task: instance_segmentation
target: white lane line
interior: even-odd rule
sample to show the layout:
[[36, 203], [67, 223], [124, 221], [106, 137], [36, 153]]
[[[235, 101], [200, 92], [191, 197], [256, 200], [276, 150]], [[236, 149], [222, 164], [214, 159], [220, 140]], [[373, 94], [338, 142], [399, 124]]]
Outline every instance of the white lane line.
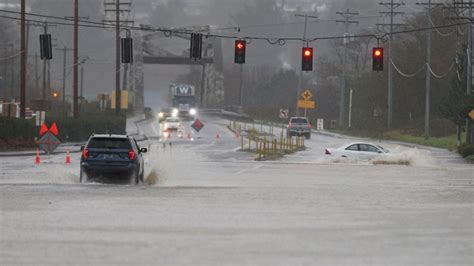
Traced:
[[235, 174], [238, 174], [236, 175], [242, 174], [248, 171], [257, 170], [263, 167], [264, 165], [262, 164], [258, 164], [260, 165], [256, 165], [255, 167], [249, 169], [247, 168], [248, 169], [243, 169]]

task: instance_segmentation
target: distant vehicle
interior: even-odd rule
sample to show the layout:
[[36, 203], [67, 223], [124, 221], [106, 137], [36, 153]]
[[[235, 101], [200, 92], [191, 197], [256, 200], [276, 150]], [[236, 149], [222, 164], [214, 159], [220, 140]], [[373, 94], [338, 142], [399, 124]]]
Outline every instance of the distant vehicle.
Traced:
[[147, 152], [147, 148], [140, 148], [136, 141], [133, 137], [122, 135], [92, 135], [85, 146], [81, 147], [82, 153], [80, 164], [80, 182], [85, 183], [98, 178], [105, 178], [120, 181], [128, 181], [129, 184], [137, 184], [144, 181], [144, 164], [142, 154]]
[[376, 158], [380, 156], [383, 156], [389, 153], [389, 151], [378, 145], [370, 143], [365, 143], [359, 142], [361, 143], [353, 143], [343, 146], [339, 148], [326, 148], [325, 153], [326, 155], [331, 156], [346, 158], [351, 158], [372, 159]]
[[166, 131], [178, 131], [178, 130], [181, 126], [181, 122], [179, 118], [173, 117], [169, 117], [167, 118], [166, 118], [163, 126], [163, 130]]
[[[166, 118], [174, 116], [173, 115], [173, 108], [164, 107], [166, 108], [162, 108], [158, 114], [158, 118], [160, 123], [166, 120]], [[177, 114], [174, 115], [177, 116]]]
[[177, 112], [177, 116], [183, 119], [187, 119], [191, 120], [194, 119], [197, 113], [196, 106], [196, 94], [195, 87], [191, 85], [185, 84], [171, 84], [170, 89], [171, 103], [175, 113]]
[[305, 136], [306, 140], [311, 138], [311, 134], [312, 126], [307, 117], [291, 117], [289, 121], [288, 128], [288, 135], [289, 137], [298, 136]]

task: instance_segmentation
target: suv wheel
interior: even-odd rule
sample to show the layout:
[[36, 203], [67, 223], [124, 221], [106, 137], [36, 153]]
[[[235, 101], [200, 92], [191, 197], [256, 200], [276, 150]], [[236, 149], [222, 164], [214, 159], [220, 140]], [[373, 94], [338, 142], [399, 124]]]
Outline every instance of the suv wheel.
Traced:
[[129, 184], [132, 185], [137, 185], [139, 182], [139, 178], [137, 174], [132, 174], [130, 177], [130, 179]]
[[140, 182], [143, 184], [145, 183], [144, 180], [144, 170], [140, 176], [139, 181]]
[[80, 183], [86, 183], [88, 182], [88, 178], [86, 174], [84, 173], [82, 169], [80, 171]]

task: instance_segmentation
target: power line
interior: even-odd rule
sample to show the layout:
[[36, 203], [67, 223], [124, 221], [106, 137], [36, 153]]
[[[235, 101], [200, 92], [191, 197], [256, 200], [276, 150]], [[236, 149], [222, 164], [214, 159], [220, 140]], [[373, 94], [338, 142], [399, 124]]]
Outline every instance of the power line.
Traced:
[[[297, 37], [271, 37], [249, 36], [228, 35], [216, 34], [205, 34], [205, 37], [210, 38], [235, 39], [258, 40], [266, 41], [270, 44], [276, 44], [283, 45], [288, 41], [305, 41], [304, 39]], [[372, 34], [364, 34], [354, 35], [353, 38], [365, 38], [370, 37], [380, 39], [391, 36], [411, 33], [430, 30], [454, 27], [471, 24], [467, 22], [460, 23], [457, 23], [444, 25], [433, 27], [428, 27], [416, 28], [408, 30], [388, 32], [382, 35]], [[136, 30], [154, 32], [163, 32], [167, 37], [171, 37], [175, 34], [189, 34], [194, 33], [194, 31], [179, 29], [171, 29], [146, 27], [128, 26], [119, 25], [121, 30], [129, 30], [134, 31]], [[115, 29], [116, 25], [114, 24], [90, 21], [78, 20], [82, 23], [78, 27], [96, 28], [99, 29]], [[323, 36], [319, 37], [313, 37], [306, 40], [309, 43], [321, 40], [334, 40], [347, 38], [344, 36]], [[70, 21], [70, 19], [45, 15], [31, 13], [27, 13], [28, 15], [65, 21]], [[58, 22], [47, 22], [51, 25], [68, 26], [74, 26], [74, 23]], [[0, 15], [0, 18], [3, 18], [15, 20], [20, 20], [20, 18]], [[44, 21], [30, 19], [26, 19], [26, 21], [44, 23]], [[15, 11], [0, 10], [0, 12], [19, 13]]]

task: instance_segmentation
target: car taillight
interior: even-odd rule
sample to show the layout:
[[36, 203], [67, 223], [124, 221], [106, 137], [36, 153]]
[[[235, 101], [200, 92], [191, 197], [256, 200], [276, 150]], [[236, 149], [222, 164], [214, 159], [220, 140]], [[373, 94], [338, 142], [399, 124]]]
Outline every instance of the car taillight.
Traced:
[[136, 156], [135, 152], [133, 151], [129, 151], [129, 158], [130, 160], [134, 160]]
[[82, 153], [83, 159], [88, 159], [89, 157], [89, 150], [88, 149], [84, 149]]
[[288, 128], [291, 128], [292, 126], [291, 122], [290, 124], [289, 122]]
[[325, 154], [327, 155], [331, 155], [330, 151], [327, 149], [325, 149]]
[[310, 123], [308, 123], [308, 128], [312, 128], [312, 124]]

